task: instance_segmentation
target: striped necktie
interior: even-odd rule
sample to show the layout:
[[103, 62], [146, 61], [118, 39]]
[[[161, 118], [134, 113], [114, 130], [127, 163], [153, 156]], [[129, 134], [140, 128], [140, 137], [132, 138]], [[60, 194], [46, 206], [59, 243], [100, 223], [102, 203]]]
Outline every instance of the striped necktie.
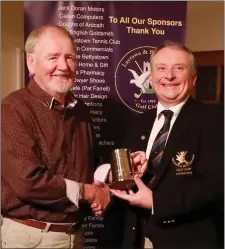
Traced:
[[149, 160], [150, 171], [155, 169], [160, 162], [162, 157], [168, 134], [170, 126], [170, 122], [174, 113], [170, 110], [165, 110], [161, 112], [165, 117], [165, 120], [163, 126], [160, 130], [155, 139], [152, 147], [150, 155]]

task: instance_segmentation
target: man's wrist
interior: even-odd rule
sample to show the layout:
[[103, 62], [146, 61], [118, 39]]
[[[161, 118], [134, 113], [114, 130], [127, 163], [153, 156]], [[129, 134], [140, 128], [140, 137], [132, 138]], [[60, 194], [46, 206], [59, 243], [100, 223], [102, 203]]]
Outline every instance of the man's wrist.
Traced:
[[87, 201], [92, 201], [94, 196], [93, 190], [94, 191], [93, 185], [89, 184], [83, 184], [82, 196], [82, 200], [83, 199]]

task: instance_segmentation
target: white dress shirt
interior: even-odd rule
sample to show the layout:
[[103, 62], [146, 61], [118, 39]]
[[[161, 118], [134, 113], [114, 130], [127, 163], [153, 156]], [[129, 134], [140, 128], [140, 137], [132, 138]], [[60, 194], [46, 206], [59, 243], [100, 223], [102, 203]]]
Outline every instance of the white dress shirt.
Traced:
[[175, 121], [183, 106], [186, 103], [187, 99], [186, 100], [182, 102], [175, 106], [173, 106], [167, 109], [159, 102], [158, 101], [157, 109], [157, 113], [155, 121], [149, 138], [147, 147], [146, 152], [146, 156], [148, 160], [149, 158], [149, 156], [155, 139], [158, 133], [162, 127], [164, 123], [165, 119], [165, 117], [161, 112], [165, 110], [169, 110], [173, 111], [174, 114], [173, 115], [170, 123], [170, 127], [166, 142], [167, 142], [170, 132]]

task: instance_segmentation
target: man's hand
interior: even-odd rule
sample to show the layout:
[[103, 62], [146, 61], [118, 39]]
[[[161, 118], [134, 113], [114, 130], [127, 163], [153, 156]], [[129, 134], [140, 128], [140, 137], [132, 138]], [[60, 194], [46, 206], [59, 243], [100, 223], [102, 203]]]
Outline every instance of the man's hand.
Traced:
[[135, 193], [131, 190], [127, 191], [130, 193], [128, 193], [125, 191], [113, 189], [110, 189], [111, 193], [120, 198], [128, 201], [131, 205], [138, 206], [144, 208], [151, 209], [153, 205], [152, 198], [152, 192], [142, 181], [138, 176], [134, 176], [134, 179], [136, 184], [138, 188], [138, 192], [136, 193]]
[[84, 184], [84, 188], [83, 199], [88, 201], [90, 204], [93, 211], [95, 215], [99, 216], [102, 215], [103, 212], [109, 203], [110, 201], [110, 195], [109, 186], [102, 182], [95, 181], [93, 184]]
[[138, 151], [131, 153], [131, 164], [134, 174], [140, 177], [142, 177], [147, 170], [148, 162], [145, 152], [141, 151]]

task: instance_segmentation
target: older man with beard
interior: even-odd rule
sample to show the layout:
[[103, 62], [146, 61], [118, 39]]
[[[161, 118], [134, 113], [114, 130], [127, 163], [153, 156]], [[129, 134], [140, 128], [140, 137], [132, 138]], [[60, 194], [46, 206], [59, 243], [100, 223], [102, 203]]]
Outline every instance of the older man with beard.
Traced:
[[25, 47], [28, 68], [30, 75], [30, 80], [28, 87], [12, 93], [2, 101], [2, 195], [1, 210], [3, 217], [3, 222], [1, 230], [2, 242], [2, 248], [83, 248], [83, 234], [81, 230], [82, 212], [79, 205], [82, 200], [88, 202], [96, 215], [101, 215], [110, 200], [109, 188], [105, 184], [98, 185], [93, 183], [93, 143], [89, 111], [83, 103], [75, 98], [70, 90], [74, 85], [76, 70], [76, 52], [73, 38], [67, 30], [57, 26], [43, 26], [34, 30], [27, 39]]

